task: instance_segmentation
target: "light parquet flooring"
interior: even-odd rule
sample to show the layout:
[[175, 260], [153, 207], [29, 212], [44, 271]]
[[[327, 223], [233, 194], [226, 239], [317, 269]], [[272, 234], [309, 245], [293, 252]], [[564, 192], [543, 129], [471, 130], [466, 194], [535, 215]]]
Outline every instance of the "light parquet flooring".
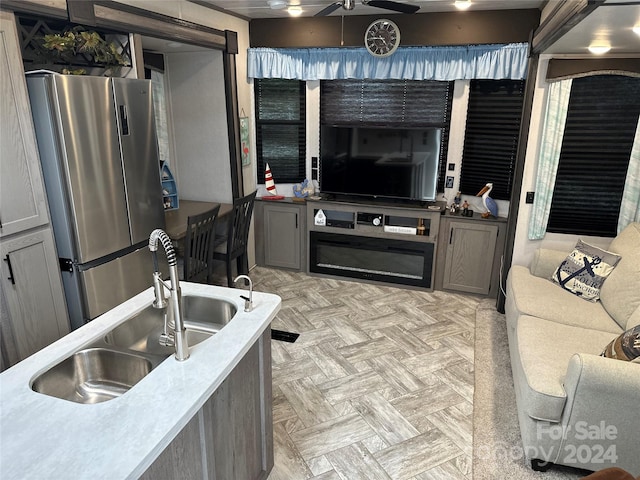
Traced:
[[301, 334], [296, 343], [272, 342], [273, 378], [273, 408], [275, 465], [268, 480], [390, 480], [471, 479], [472, 429], [474, 374], [473, 368], [475, 312], [481, 298], [438, 291], [427, 292], [307, 276], [303, 274], [257, 267], [250, 272], [256, 291], [275, 293], [282, 297], [282, 307], [271, 327]]

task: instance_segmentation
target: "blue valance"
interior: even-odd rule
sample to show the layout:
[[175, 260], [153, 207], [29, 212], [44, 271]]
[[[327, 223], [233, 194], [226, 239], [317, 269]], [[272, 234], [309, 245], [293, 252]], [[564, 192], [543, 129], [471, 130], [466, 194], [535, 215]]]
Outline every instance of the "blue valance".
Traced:
[[248, 49], [248, 78], [278, 78], [307, 80], [360, 79], [388, 79], [449, 81], [459, 79], [524, 79], [526, 75], [528, 52], [528, 43], [519, 44], [451, 46], [437, 47], [401, 47], [391, 56], [383, 58], [374, 57], [364, 48], [313, 48], [291, 49], [253, 48]]

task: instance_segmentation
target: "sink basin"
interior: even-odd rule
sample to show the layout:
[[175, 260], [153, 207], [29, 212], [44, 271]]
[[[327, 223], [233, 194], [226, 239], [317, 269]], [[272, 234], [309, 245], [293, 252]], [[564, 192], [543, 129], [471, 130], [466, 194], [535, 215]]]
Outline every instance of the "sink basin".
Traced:
[[142, 356], [103, 348], [88, 348], [77, 352], [63, 361], [37, 377], [31, 386], [34, 391], [59, 398], [79, 403], [91, 404], [103, 402], [120, 396], [131, 388], [149, 373], [157, 365], [149, 359]]
[[[108, 333], [104, 339], [107, 344], [139, 352], [166, 355], [174, 354], [174, 347], [166, 347], [159, 344], [159, 337], [162, 332], [164, 324], [164, 311], [149, 306], [145, 309]], [[205, 340], [222, 329], [225, 325], [229, 323], [237, 311], [236, 305], [223, 300], [204, 297], [190, 296], [183, 296], [183, 306], [188, 345], [192, 347]]]
[[[114, 329], [107, 334], [104, 339], [106, 344], [135, 351], [168, 356], [175, 353], [175, 348], [171, 346], [164, 346], [159, 343], [159, 339], [164, 327], [164, 311], [151, 307], [147, 308]], [[191, 347], [210, 337], [212, 333], [205, 333], [191, 330], [187, 330], [187, 343]]]
[[236, 304], [223, 300], [205, 297], [184, 295], [182, 300], [185, 317], [185, 325], [187, 329], [198, 330], [214, 333], [219, 331], [233, 319], [237, 312]]
[[[175, 352], [175, 348], [160, 345], [159, 338], [164, 326], [164, 310], [154, 308], [149, 306], [106, 334], [104, 338], [77, 352], [35, 378], [31, 386], [34, 391], [73, 402], [88, 404], [100, 403], [123, 395], [164, 360]], [[191, 348], [219, 331], [232, 320], [237, 311], [236, 306], [228, 301], [188, 295], [183, 297], [183, 304], [187, 341]]]

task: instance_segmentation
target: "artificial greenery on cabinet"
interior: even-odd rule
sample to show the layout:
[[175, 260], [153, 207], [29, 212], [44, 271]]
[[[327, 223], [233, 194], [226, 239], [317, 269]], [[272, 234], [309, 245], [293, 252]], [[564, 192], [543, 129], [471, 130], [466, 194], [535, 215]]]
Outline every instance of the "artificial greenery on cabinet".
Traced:
[[123, 33], [93, 30], [81, 25], [76, 25], [53, 19], [45, 19], [19, 15], [17, 22], [25, 71], [45, 69], [65, 74], [124, 76], [131, 64], [130, 55], [129, 36]]

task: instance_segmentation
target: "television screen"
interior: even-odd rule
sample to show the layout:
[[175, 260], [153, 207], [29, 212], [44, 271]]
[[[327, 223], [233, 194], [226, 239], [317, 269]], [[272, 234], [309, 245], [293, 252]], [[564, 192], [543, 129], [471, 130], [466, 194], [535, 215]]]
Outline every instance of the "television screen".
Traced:
[[441, 129], [435, 128], [419, 129], [321, 126], [321, 169], [320, 186], [323, 193], [366, 196], [427, 201], [435, 201], [441, 136]]

